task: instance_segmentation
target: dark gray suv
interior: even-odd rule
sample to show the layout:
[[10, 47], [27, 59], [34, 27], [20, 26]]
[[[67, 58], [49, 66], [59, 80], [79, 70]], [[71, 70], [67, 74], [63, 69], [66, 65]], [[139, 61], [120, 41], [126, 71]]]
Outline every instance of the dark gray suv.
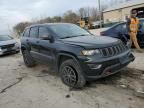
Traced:
[[108, 37], [95, 36], [90, 33], [87, 31], [73, 24], [65, 23], [55, 23], [51, 24], [43, 24], [33, 25], [29, 27], [26, 28], [21, 39], [21, 49], [23, 56], [25, 64], [29, 67], [34, 66], [37, 62], [41, 63], [45, 63], [48, 64], [58, 71], [64, 84], [68, 85], [68, 86], [76, 88], [80, 88], [84, 86], [87, 80], [88, 81], [93, 80], [104, 77], [114, 74], [118, 72], [123, 68], [127, 66], [131, 61], [134, 61], [134, 57], [129, 48], [123, 44], [123, 42], [117, 39], [112, 38]]

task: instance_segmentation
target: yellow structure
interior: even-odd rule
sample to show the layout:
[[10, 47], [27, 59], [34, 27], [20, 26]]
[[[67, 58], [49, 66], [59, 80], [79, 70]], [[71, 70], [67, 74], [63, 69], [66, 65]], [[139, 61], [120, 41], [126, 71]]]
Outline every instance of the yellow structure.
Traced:
[[83, 19], [82, 17], [78, 23], [80, 27], [87, 29], [93, 29], [94, 28], [93, 25], [89, 19], [89, 17], [84, 17]]
[[80, 27], [84, 28], [85, 26], [85, 21], [82, 21], [81, 19], [80, 23]]

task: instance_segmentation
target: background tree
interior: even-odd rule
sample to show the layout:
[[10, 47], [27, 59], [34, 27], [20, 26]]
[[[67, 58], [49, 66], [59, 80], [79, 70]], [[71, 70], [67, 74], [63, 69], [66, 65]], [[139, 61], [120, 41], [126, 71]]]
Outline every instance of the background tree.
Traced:
[[72, 23], [77, 23], [79, 19], [79, 17], [76, 13], [71, 10], [70, 10], [65, 13], [64, 14], [63, 18], [63, 22]]
[[91, 21], [95, 21], [99, 20], [98, 17], [99, 19], [98, 13], [98, 9], [94, 7], [93, 7], [91, 8], [90, 9], [90, 19]]
[[28, 25], [29, 27], [30, 23], [28, 22], [22, 22], [17, 24], [16, 24], [13, 29], [15, 29], [13, 30], [17, 33], [16, 34], [20, 36], [21, 34]]
[[80, 17], [84, 17], [84, 8], [80, 8], [78, 11]]
[[[47, 23], [62, 22], [73, 23], [77, 23], [80, 19], [82, 17], [89, 17], [89, 18], [91, 22], [98, 21], [100, 18], [100, 14], [98, 13], [103, 11], [103, 10], [107, 8], [107, 5], [103, 5], [102, 4], [101, 9], [100, 11], [95, 7], [83, 7], [79, 9], [79, 10], [75, 12], [71, 10], [68, 11], [63, 14], [63, 16], [56, 16], [43, 18], [42, 16], [39, 20], [34, 19], [30, 22], [21, 22], [17, 24], [13, 27], [14, 32], [16, 32], [16, 34], [20, 36], [20, 35], [27, 26], [33, 24], [40, 24]], [[102, 15], [101, 13], [101, 17], [103, 17]]]

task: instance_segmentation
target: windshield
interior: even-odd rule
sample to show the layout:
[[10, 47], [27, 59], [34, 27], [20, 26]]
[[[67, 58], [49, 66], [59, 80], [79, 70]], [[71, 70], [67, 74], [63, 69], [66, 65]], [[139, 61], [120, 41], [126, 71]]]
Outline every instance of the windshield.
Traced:
[[0, 35], [0, 41], [5, 41], [13, 39], [11, 38], [13, 37], [11, 37], [7, 35]]
[[59, 24], [55, 25], [50, 25], [49, 27], [55, 34], [59, 36], [59, 38], [68, 38], [82, 36], [90, 35], [90, 33], [76, 25], [72, 24]]

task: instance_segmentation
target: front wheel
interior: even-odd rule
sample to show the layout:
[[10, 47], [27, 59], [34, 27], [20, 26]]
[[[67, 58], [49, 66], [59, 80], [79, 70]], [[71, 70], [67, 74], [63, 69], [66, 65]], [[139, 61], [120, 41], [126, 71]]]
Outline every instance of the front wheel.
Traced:
[[63, 83], [70, 87], [77, 88], [81, 88], [85, 85], [86, 81], [79, 66], [80, 65], [76, 65], [78, 64], [73, 60], [71, 59], [67, 59], [69, 60], [65, 60], [62, 64], [61, 63], [60, 70], [59, 69], [60, 73], [61, 79]]

